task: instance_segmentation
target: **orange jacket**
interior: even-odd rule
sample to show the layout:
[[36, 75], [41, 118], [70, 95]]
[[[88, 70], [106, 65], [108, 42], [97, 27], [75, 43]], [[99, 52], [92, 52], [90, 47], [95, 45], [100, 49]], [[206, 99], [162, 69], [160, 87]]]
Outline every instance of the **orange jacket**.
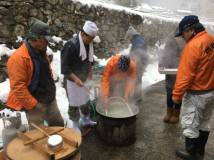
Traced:
[[203, 31], [199, 33], [189, 41], [187, 43], [184, 49], [181, 54], [181, 58], [180, 63], [178, 69], [176, 81], [173, 92], [173, 97], [177, 100], [181, 100], [186, 91], [192, 90], [196, 90], [201, 91], [210, 90], [214, 89], [214, 37], [206, 32], [207, 31]]
[[101, 81], [101, 93], [103, 97], [108, 97], [109, 93], [110, 83], [111, 80], [118, 81], [120, 81], [124, 79], [128, 78], [128, 79], [125, 92], [129, 95], [131, 94], [135, 86], [136, 78], [136, 67], [135, 63], [131, 60], [129, 69], [125, 72], [120, 72], [117, 68], [117, 62], [120, 57], [120, 55], [115, 55], [117, 56], [112, 57], [107, 64], [107, 65], [105, 68]]
[[[33, 108], [37, 103], [37, 100], [32, 96], [28, 90], [28, 85], [30, 84], [32, 75], [33, 75], [33, 63], [30, 56], [28, 52], [27, 46], [26, 46], [24, 42], [10, 57], [7, 63], [8, 75], [9, 75], [10, 85], [11, 90], [10, 90], [7, 102], [7, 106], [12, 108], [16, 110], [20, 110], [22, 106], [28, 110]], [[51, 71], [51, 75], [53, 79], [53, 76], [51, 66], [49, 66]], [[49, 61], [49, 59], [47, 53], [46, 53], [48, 61]]]

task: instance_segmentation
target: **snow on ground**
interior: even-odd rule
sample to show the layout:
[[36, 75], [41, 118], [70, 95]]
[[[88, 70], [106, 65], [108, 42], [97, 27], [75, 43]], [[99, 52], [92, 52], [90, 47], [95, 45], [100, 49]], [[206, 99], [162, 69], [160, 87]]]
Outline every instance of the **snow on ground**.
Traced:
[[142, 78], [142, 85], [143, 89], [149, 86], [165, 79], [165, 75], [163, 74], [159, 74], [158, 69], [158, 63], [157, 61], [153, 63], [148, 65], [145, 72], [143, 77]]

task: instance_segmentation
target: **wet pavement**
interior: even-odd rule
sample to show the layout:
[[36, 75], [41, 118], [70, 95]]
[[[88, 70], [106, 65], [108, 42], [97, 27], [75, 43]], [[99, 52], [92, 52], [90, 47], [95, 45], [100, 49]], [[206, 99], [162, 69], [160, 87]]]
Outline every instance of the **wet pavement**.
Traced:
[[[180, 119], [178, 123], [174, 124], [164, 122], [163, 119], [166, 113], [166, 93], [164, 85], [164, 80], [151, 86], [143, 91], [143, 100], [137, 105], [139, 108], [139, 113], [137, 114], [136, 127], [136, 135], [137, 139], [135, 143], [129, 146], [123, 147], [113, 147], [108, 145], [101, 140], [96, 129], [91, 129], [88, 133], [84, 135], [82, 140], [82, 144], [80, 148], [81, 154], [81, 160], [183, 160], [176, 155], [175, 150], [178, 148], [185, 148], [185, 137], [183, 136], [180, 121]], [[210, 122], [211, 130], [208, 142], [206, 146], [206, 152], [204, 156], [196, 155], [199, 160], [214, 160], [214, 117], [213, 115]], [[89, 128], [81, 128], [82, 134]], [[92, 119], [96, 120], [97, 116]]]

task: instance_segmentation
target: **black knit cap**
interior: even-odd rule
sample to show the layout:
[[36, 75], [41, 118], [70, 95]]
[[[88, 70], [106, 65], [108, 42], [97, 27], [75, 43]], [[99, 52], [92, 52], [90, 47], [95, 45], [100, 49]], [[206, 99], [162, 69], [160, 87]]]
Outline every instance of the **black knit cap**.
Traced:
[[124, 72], [128, 70], [130, 66], [130, 57], [127, 55], [121, 55], [119, 59], [118, 58], [117, 67], [119, 70]]

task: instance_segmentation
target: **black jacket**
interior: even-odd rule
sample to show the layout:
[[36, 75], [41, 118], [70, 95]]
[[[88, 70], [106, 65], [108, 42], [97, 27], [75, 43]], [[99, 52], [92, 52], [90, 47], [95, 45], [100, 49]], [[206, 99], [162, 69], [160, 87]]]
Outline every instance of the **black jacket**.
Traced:
[[79, 33], [78, 33], [76, 37], [74, 37], [68, 41], [66, 43], [63, 48], [61, 52], [61, 73], [64, 74], [64, 77], [69, 80], [73, 82], [75, 81], [68, 75], [73, 73], [75, 75], [84, 83], [87, 79], [89, 75], [89, 73], [91, 69], [91, 65], [93, 65], [94, 64], [90, 62], [88, 56], [89, 58], [89, 45], [85, 45], [87, 57], [84, 61], [82, 61], [80, 55], [79, 57], [80, 50]]

